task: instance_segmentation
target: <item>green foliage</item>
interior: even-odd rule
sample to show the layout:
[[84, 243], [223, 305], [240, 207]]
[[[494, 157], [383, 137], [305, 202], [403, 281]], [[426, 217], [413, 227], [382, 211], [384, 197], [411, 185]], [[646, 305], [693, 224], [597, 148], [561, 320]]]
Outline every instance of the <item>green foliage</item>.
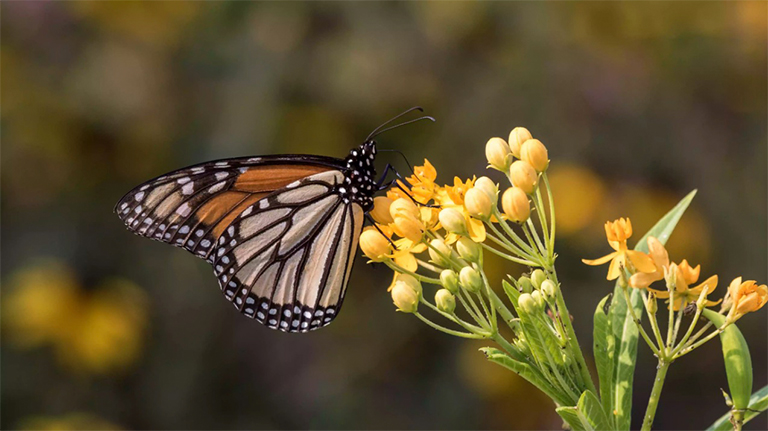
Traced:
[[[720, 333], [720, 337], [725, 367], [729, 385], [730, 395], [734, 410], [743, 410], [749, 406], [752, 389], [753, 377], [751, 358], [748, 345], [741, 332], [735, 324], [730, 324]], [[706, 309], [701, 313], [719, 328], [725, 324], [726, 317], [712, 310]]]
[[486, 356], [488, 360], [504, 367], [520, 375], [550, 397], [557, 403], [563, 405], [568, 403], [566, 395], [551, 385], [543, 375], [535, 368], [527, 364], [520, 361], [516, 361], [500, 350], [492, 347], [489, 347], [480, 349]]
[[[750, 398], [748, 407], [744, 413], [743, 423], [746, 423], [768, 409], [768, 386], [765, 386], [753, 394]], [[725, 431], [733, 429], [730, 421], [731, 413], [726, 413], [713, 423], [706, 431]]]
[[613, 428], [601, 405], [600, 401], [596, 395], [590, 391], [584, 391], [575, 407], [561, 407], [556, 410], [563, 420], [567, 422], [573, 430], [608, 430]]
[[612, 325], [612, 321], [606, 313], [606, 309], [610, 306], [611, 295], [607, 295], [598, 305], [595, 311], [594, 317], [593, 338], [593, 352], [598, 373], [600, 393], [600, 397], [605, 414], [609, 417], [613, 418], [615, 388], [614, 383], [615, 362], [614, 360], [616, 339], [613, 332]]
[[[613, 333], [616, 343], [613, 361], [613, 390], [609, 391], [613, 399], [611, 403], [615, 413], [614, 417], [616, 429], [628, 430], [631, 423], [632, 392], [634, 371], [636, 363], [638, 331], [624, 300], [614, 300], [611, 305], [609, 316]], [[653, 226], [636, 244], [635, 250], [647, 252], [647, 236], [654, 236], [664, 245], [696, 193], [695, 189], [685, 197]], [[631, 303], [636, 315], [640, 319], [643, 305], [641, 293], [635, 289], [631, 289], [630, 296]], [[617, 282], [614, 292], [614, 298], [622, 298], [624, 294]], [[601, 388], [601, 395], [605, 392]]]

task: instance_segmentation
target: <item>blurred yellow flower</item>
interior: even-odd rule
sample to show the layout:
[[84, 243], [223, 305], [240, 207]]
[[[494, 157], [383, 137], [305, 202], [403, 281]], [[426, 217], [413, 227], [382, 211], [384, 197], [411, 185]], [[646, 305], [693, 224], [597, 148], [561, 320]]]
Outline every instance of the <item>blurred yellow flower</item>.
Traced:
[[71, 270], [59, 263], [47, 262], [18, 271], [11, 281], [11, 291], [3, 302], [3, 323], [10, 342], [20, 348], [31, 348], [50, 344], [62, 364], [76, 371], [103, 373], [118, 371], [132, 364], [140, 355], [147, 319], [147, 304], [145, 293], [131, 282], [119, 279], [107, 280], [91, 293], [86, 293], [77, 282]]
[[89, 413], [79, 412], [75, 412], [59, 416], [34, 416], [23, 419], [17, 428], [24, 430], [66, 431], [103, 430], [120, 430], [122, 428], [108, 421]]
[[[435, 199], [441, 208], [453, 208], [460, 212], [464, 216], [467, 231], [470, 238], [476, 242], [484, 242], [486, 235], [485, 227], [482, 221], [471, 217], [465, 205], [465, 197], [469, 189], [473, 188], [476, 178], [474, 177], [463, 182], [459, 177], [454, 177], [454, 185], [440, 188], [436, 194]], [[456, 233], [448, 233], [446, 237], [446, 242], [451, 244], [457, 241], [459, 237]]]
[[637, 251], [628, 249], [626, 241], [632, 234], [632, 225], [629, 219], [621, 218], [612, 222], [608, 221], [605, 225], [606, 236], [610, 245], [615, 251], [605, 256], [594, 260], [582, 259], [584, 264], [595, 266], [604, 264], [611, 261], [607, 276], [607, 280], [614, 280], [618, 278], [622, 269], [628, 267], [628, 262], [637, 272], [654, 272], [656, 268], [652, 260], [647, 254]]

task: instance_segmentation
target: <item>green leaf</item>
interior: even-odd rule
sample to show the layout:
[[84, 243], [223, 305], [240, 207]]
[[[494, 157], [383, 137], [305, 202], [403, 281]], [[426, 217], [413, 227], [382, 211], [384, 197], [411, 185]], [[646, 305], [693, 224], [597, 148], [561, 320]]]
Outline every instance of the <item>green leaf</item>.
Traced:
[[[614, 356], [615, 372], [613, 398], [613, 406], [615, 413], [615, 424], [617, 429], [628, 430], [631, 423], [632, 393], [633, 378], [636, 362], [638, 335], [638, 331], [627, 308], [626, 301], [621, 299], [624, 294], [617, 282], [613, 294], [616, 299], [612, 303], [610, 311], [611, 324], [616, 342], [616, 350]], [[648, 252], [647, 237], [654, 236], [664, 245], [696, 193], [695, 189], [685, 197], [653, 226], [636, 244], [635, 250]], [[630, 289], [630, 300], [638, 318], [642, 318], [642, 296], [638, 289]]]
[[580, 431], [593, 430], [586, 417], [575, 407], [560, 407], [555, 410], [565, 422], [569, 425], [572, 430], [576, 431]]
[[522, 362], [514, 360], [501, 350], [489, 347], [479, 349], [486, 355], [488, 360], [513, 371], [524, 378], [559, 404], [568, 404], [567, 397], [559, 390], [552, 386], [538, 370]]
[[605, 413], [608, 417], [613, 418], [613, 405], [615, 389], [614, 384], [614, 378], [615, 364], [614, 360], [615, 350], [615, 338], [611, 324], [611, 320], [606, 313], [606, 303], [611, 299], [611, 295], [607, 295], [598, 305], [595, 311], [594, 317], [593, 340], [593, 352], [597, 369], [599, 380], [600, 399]]
[[[768, 386], [765, 386], [750, 396], [749, 406], [745, 413], [743, 422], [746, 423], [768, 409]], [[730, 422], [730, 412], [723, 415], [710, 426], [707, 430], [710, 431], [725, 431], [730, 430], [733, 428]]]
[[598, 397], [592, 391], [585, 391], [580, 397], [576, 407], [561, 407], [556, 409], [556, 412], [570, 425], [573, 430], [608, 430], [613, 428], [604, 412]]
[[518, 299], [521, 293], [517, 289], [505, 280], [502, 280], [502, 285], [504, 291], [507, 295], [514, 307], [517, 308], [518, 304]]
[[578, 410], [582, 412], [589, 422], [592, 428], [596, 430], [606, 430], [613, 429], [613, 427], [609, 421], [608, 417], [603, 409], [599, 399], [592, 391], [585, 391], [581, 396], [577, 405]]
[[[720, 333], [720, 337], [725, 367], [729, 385], [730, 395], [734, 409], [742, 410], [748, 407], [752, 391], [753, 377], [751, 357], [747, 343], [741, 332], [735, 324], [730, 324]], [[725, 316], [708, 309], [703, 309], [702, 314], [719, 328], [725, 324]]]

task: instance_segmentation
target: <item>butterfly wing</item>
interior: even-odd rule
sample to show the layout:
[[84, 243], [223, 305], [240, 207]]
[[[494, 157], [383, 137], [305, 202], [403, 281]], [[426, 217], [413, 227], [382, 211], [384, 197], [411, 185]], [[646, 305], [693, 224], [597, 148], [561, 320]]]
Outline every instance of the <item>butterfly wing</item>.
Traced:
[[287, 332], [305, 332], [328, 324], [336, 316], [343, 301], [364, 216], [362, 206], [341, 197], [335, 187], [344, 181], [344, 174], [336, 169], [311, 175], [274, 192], [249, 205], [232, 221], [219, 238], [213, 263], [215, 272], [225, 296], [244, 314], [270, 327]]
[[232, 221], [249, 206], [288, 184], [317, 173], [340, 169], [342, 161], [336, 158], [301, 155], [258, 157], [230, 159], [205, 163], [184, 168], [146, 182], [130, 191], [117, 203], [115, 210], [128, 229], [139, 235], [185, 248], [197, 256], [211, 261], [214, 248], [219, 238]]

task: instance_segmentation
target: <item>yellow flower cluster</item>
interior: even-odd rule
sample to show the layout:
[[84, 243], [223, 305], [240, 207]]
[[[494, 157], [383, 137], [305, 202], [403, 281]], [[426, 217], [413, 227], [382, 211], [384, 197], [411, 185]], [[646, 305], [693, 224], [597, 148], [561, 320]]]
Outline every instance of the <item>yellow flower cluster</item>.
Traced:
[[106, 281], [91, 293], [83, 290], [70, 269], [56, 262], [48, 262], [18, 271], [11, 279], [11, 290], [3, 302], [3, 324], [10, 342], [20, 348], [32, 348], [48, 345], [52, 345], [60, 362], [74, 370], [102, 373], [120, 370], [134, 362], [141, 350], [144, 332], [147, 322], [147, 302], [144, 292], [132, 283], [125, 280], [115, 279]]
[[[459, 283], [471, 287], [477, 286], [480, 278], [473, 266], [451, 267], [452, 257], [459, 256], [466, 262], [477, 258], [488, 235], [487, 226], [501, 222], [523, 223], [529, 220], [531, 209], [530, 195], [537, 191], [539, 174], [547, 169], [549, 161], [546, 147], [539, 140], [533, 139], [528, 129], [517, 127], [510, 134], [509, 143], [500, 138], [491, 138], [484, 147], [489, 166], [504, 173], [512, 185], [501, 194], [501, 212], [499, 207], [499, 185], [487, 177], [463, 179], [455, 177], [452, 184], [439, 185], [436, 181], [437, 171], [428, 160], [414, 168], [413, 174], [390, 189], [386, 195], [374, 199], [374, 206], [370, 213], [376, 224], [365, 229], [360, 238], [360, 246], [364, 254], [374, 262], [387, 262], [395, 271], [395, 278], [390, 287], [394, 301], [402, 311], [415, 310], [415, 306], [408, 305], [421, 295], [420, 289], [397, 278], [399, 274], [415, 273], [420, 266], [438, 272], [447, 269], [453, 271]], [[439, 292], [436, 303], [446, 309], [452, 309], [450, 289]], [[429, 259], [418, 257], [428, 251]], [[408, 286], [412, 290], [406, 294]]]
[[[600, 265], [611, 261], [606, 279], [611, 280], [617, 279], [626, 271], [631, 274], [627, 284], [633, 288], [646, 289], [656, 298], [667, 299], [673, 297], [673, 310], [677, 311], [691, 303], [695, 303], [703, 294], [703, 305], [707, 307], [719, 304], [722, 300], [712, 301], [705, 298], [717, 288], [718, 276], [714, 275], [694, 287], [689, 287], [698, 281], [701, 271], [700, 264], [693, 268], [685, 258], [679, 263], [671, 263], [667, 250], [657, 238], [651, 236], [647, 237], [648, 253], [628, 249], [627, 240], [633, 233], [630, 219], [621, 218], [612, 222], [606, 222], [605, 226], [606, 236], [610, 245], [615, 251], [603, 257], [593, 260], [582, 259], [584, 263], [590, 265]], [[760, 309], [768, 300], [768, 287], [758, 284], [753, 280], [742, 282], [739, 276], [731, 282], [727, 296], [733, 304], [730, 309], [729, 318], [734, 321], [745, 314]], [[651, 289], [650, 284], [664, 279], [668, 288], [664, 290]]]

